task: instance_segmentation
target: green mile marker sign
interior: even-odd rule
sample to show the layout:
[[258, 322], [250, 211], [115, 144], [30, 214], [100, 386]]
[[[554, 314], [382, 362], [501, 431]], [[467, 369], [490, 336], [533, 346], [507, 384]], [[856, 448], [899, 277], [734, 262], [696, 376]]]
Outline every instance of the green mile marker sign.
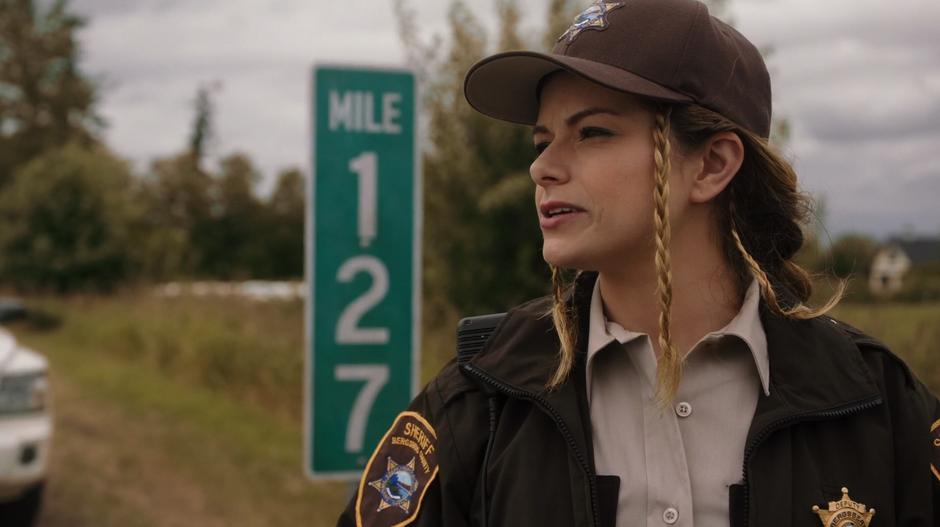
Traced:
[[419, 351], [421, 190], [416, 138], [416, 103], [414, 75], [409, 71], [315, 65], [312, 82], [312, 170], [307, 199], [307, 343], [305, 411], [305, 471], [313, 479], [357, 479], [383, 434], [416, 393]]

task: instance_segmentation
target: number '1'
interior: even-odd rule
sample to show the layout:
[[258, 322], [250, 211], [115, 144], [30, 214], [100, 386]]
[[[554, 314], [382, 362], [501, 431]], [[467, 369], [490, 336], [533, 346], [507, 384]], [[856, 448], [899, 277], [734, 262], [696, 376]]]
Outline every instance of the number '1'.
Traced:
[[378, 161], [376, 152], [366, 151], [349, 161], [349, 170], [357, 174], [358, 178], [358, 227], [359, 245], [363, 248], [368, 247], [377, 235], [377, 183]]

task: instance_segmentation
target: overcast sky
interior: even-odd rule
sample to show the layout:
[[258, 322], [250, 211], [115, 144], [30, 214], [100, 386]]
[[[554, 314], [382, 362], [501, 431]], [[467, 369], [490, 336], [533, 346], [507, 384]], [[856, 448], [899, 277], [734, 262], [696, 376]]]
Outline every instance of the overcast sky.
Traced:
[[[308, 80], [311, 65], [317, 61], [399, 66], [405, 61], [393, 21], [390, 0], [72, 0], [73, 9], [89, 19], [81, 34], [84, 68], [102, 82], [101, 113], [107, 121], [106, 138], [111, 147], [143, 168], [152, 159], [184, 148], [189, 131], [195, 90], [201, 84], [217, 81], [214, 156], [241, 150], [251, 155], [269, 181], [279, 169], [295, 166], [308, 170]], [[786, 153], [794, 162], [806, 190], [825, 197], [828, 229], [832, 237], [852, 229], [880, 236], [905, 231], [929, 234], [940, 233], [940, 2], [933, 0], [731, 0], [731, 11], [738, 28], [756, 44], [775, 48], [768, 61], [773, 81], [775, 113], [791, 120], [794, 135]], [[410, 0], [421, 14], [422, 38], [446, 33], [447, 0]], [[545, 0], [521, 0], [526, 25], [537, 32], [543, 20]], [[493, 1], [475, 0], [468, 2], [488, 28], [495, 28]]]

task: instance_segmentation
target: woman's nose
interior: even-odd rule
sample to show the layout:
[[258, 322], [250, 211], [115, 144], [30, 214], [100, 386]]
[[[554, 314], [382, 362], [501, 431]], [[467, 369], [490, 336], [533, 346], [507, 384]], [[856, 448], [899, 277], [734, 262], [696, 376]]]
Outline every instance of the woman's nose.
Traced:
[[553, 145], [549, 145], [546, 149], [543, 150], [530, 166], [530, 176], [535, 184], [543, 187], [566, 182], [570, 178], [566, 162], [562, 154], [557, 148], [553, 150]]

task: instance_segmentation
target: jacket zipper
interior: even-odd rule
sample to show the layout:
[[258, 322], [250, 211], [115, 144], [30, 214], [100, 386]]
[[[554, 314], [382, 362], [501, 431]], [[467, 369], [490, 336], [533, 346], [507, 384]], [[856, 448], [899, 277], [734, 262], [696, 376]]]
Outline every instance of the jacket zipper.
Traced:
[[787, 416], [771, 423], [753, 438], [746, 446], [744, 454], [743, 471], [743, 506], [744, 512], [743, 516], [744, 526], [749, 525], [749, 503], [750, 499], [749, 486], [749, 473], [748, 469], [750, 460], [756, 448], [773, 433], [782, 429], [800, 422], [820, 420], [843, 417], [875, 407], [883, 403], [880, 395], [864, 401], [820, 412], [812, 412]]
[[561, 417], [555, 410], [544, 398], [537, 394], [512, 387], [493, 378], [469, 363], [463, 366], [466, 371], [502, 392], [513, 397], [532, 401], [553, 419], [561, 433], [587, 477], [591, 499], [592, 525], [599, 527], [598, 517], [599, 511], [598, 499], [595, 479], [596, 477], [585, 456], [578, 448], [573, 435]]

